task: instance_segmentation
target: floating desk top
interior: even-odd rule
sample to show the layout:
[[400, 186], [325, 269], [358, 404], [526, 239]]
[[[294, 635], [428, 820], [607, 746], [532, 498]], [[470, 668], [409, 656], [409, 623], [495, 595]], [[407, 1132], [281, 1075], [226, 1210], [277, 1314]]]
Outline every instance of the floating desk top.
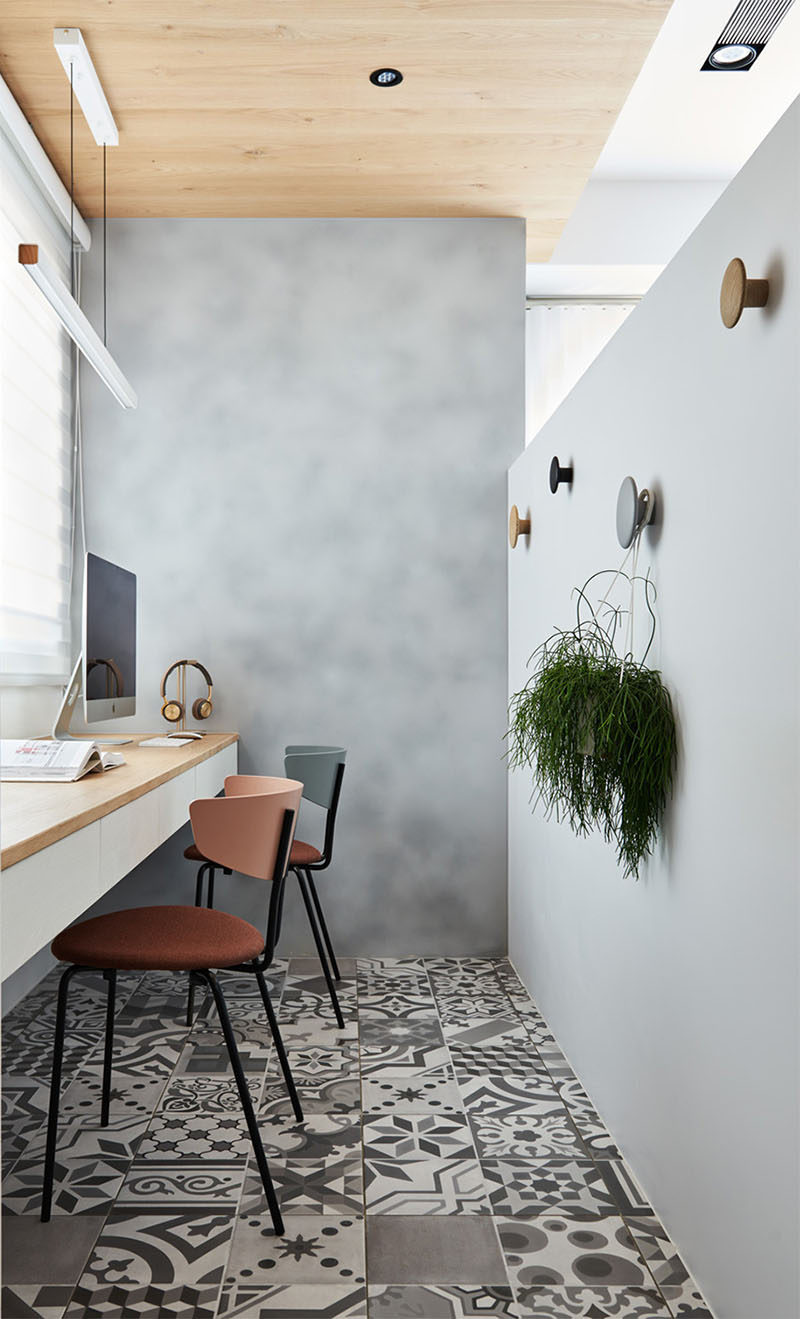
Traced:
[[0, 865], [5, 869], [113, 812], [208, 759], [238, 741], [238, 733], [207, 734], [200, 740], [175, 748], [142, 748], [137, 741], [150, 737], [151, 733], [133, 734], [135, 744], [121, 747], [126, 764], [101, 773], [94, 773], [70, 783], [26, 782], [4, 782], [0, 788], [0, 814], [3, 844]]

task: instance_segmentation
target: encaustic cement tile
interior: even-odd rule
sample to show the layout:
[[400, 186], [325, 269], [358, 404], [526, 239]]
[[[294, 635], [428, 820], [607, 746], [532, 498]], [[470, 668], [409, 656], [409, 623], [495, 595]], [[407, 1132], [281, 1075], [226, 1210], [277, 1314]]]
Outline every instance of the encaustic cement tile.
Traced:
[[[315, 1160], [287, 1157], [270, 1159], [269, 1168], [283, 1216], [326, 1214], [342, 1217], [363, 1215], [364, 1208], [362, 1163], [360, 1158], [334, 1157]], [[251, 1160], [239, 1211], [243, 1214], [263, 1212], [264, 1192], [260, 1177], [254, 1169]]]
[[518, 1289], [518, 1300], [522, 1319], [531, 1316], [535, 1319], [620, 1319], [670, 1319], [668, 1308], [656, 1291], [647, 1288], [595, 1287], [537, 1287]]
[[315, 1283], [327, 1285], [361, 1284], [365, 1282], [364, 1224], [362, 1216], [297, 1215], [287, 1219], [283, 1237], [274, 1236], [268, 1213], [257, 1214], [241, 1213], [237, 1221], [225, 1280], [228, 1285], [267, 1285], [281, 1283]]
[[519, 1319], [520, 1313], [509, 1286], [447, 1286], [402, 1285], [370, 1288], [370, 1319]]
[[216, 1303], [236, 1218], [233, 1212], [207, 1213], [138, 1214], [135, 1210], [115, 1210], [108, 1219], [77, 1287], [68, 1315], [89, 1313], [126, 1314], [130, 1311], [144, 1315], [211, 1314]]
[[484, 1160], [483, 1165], [492, 1211], [495, 1215], [526, 1219], [552, 1215], [578, 1220], [589, 1220], [619, 1216], [620, 1211], [600, 1171], [590, 1158], [573, 1160], [551, 1159], [533, 1161], [508, 1159]]
[[430, 1156], [418, 1159], [367, 1158], [365, 1164], [365, 1182], [368, 1213], [382, 1215], [443, 1215], [489, 1214], [490, 1208], [485, 1191], [484, 1178], [479, 1163], [473, 1158], [437, 1158]]
[[390, 1074], [381, 1074], [376, 1077], [364, 1077], [362, 1102], [365, 1114], [373, 1115], [394, 1113], [405, 1114], [443, 1113], [452, 1115], [464, 1112], [461, 1095], [453, 1074], [448, 1068], [417, 1077], [397, 1076]]
[[367, 1319], [367, 1294], [365, 1286], [342, 1286], [290, 1284], [272, 1287], [262, 1287], [245, 1284], [223, 1286], [219, 1308], [217, 1312], [219, 1319]]
[[563, 1218], [545, 1216], [525, 1223], [515, 1219], [497, 1219], [498, 1232], [513, 1285], [516, 1289], [540, 1286], [576, 1285], [618, 1287], [652, 1287], [652, 1279], [629, 1232], [621, 1218], [607, 1218], [594, 1223], [578, 1224]]

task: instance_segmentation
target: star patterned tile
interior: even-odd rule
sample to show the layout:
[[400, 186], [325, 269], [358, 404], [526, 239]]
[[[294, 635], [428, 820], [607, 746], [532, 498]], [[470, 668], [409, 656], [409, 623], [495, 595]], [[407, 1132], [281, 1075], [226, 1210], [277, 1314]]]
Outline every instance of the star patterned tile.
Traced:
[[394, 1113], [406, 1114], [427, 1113], [462, 1114], [463, 1106], [459, 1088], [451, 1071], [445, 1069], [414, 1077], [381, 1073], [376, 1077], [365, 1077], [362, 1086], [362, 1106], [365, 1114]]
[[225, 1279], [227, 1285], [269, 1285], [281, 1283], [314, 1283], [326, 1286], [364, 1284], [365, 1278], [364, 1219], [360, 1216], [299, 1215], [288, 1217], [284, 1237], [275, 1237], [267, 1212], [258, 1214], [240, 1213], [236, 1223]]

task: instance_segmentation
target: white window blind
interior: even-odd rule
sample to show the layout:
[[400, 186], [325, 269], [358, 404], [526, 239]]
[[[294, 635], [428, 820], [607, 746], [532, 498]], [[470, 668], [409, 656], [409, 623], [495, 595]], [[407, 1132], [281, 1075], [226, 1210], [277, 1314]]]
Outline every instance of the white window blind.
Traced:
[[544, 301], [529, 305], [526, 311], [526, 444], [530, 441], [557, 408], [598, 355], [633, 309], [635, 303], [554, 302], [550, 303]]
[[38, 243], [69, 284], [69, 236], [62, 230], [10, 143], [0, 131], [0, 482], [0, 681], [7, 683], [42, 682], [59, 683], [68, 677], [70, 655], [71, 463], [71, 344], [57, 317], [18, 260], [18, 243]]

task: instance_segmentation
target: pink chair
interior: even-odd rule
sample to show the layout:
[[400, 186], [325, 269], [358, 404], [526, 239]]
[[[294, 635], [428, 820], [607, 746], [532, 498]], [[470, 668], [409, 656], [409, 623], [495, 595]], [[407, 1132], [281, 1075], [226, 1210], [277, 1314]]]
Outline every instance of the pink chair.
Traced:
[[196, 801], [189, 807], [194, 836], [203, 854], [219, 865], [272, 882], [266, 939], [253, 925], [235, 916], [208, 908], [170, 906], [141, 908], [108, 914], [77, 923], [56, 936], [51, 952], [68, 964], [59, 983], [41, 1213], [42, 1222], [50, 1218], [68, 989], [73, 976], [83, 970], [102, 970], [109, 985], [101, 1105], [101, 1126], [108, 1124], [111, 1082], [116, 971], [121, 969], [187, 971], [192, 995], [196, 983], [205, 983], [213, 994], [276, 1235], [283, 1235], [283, 1224], [221, 986], [212, 968], [255, 974], [298, 1121], [302, 1115], [264, 977], [272, 958], [288, 862], [303, 785], [298, 781], [274, 778], [257, 780], [259, 791], [235, 786], [244, 782], [236, 778], [229, 796]]

